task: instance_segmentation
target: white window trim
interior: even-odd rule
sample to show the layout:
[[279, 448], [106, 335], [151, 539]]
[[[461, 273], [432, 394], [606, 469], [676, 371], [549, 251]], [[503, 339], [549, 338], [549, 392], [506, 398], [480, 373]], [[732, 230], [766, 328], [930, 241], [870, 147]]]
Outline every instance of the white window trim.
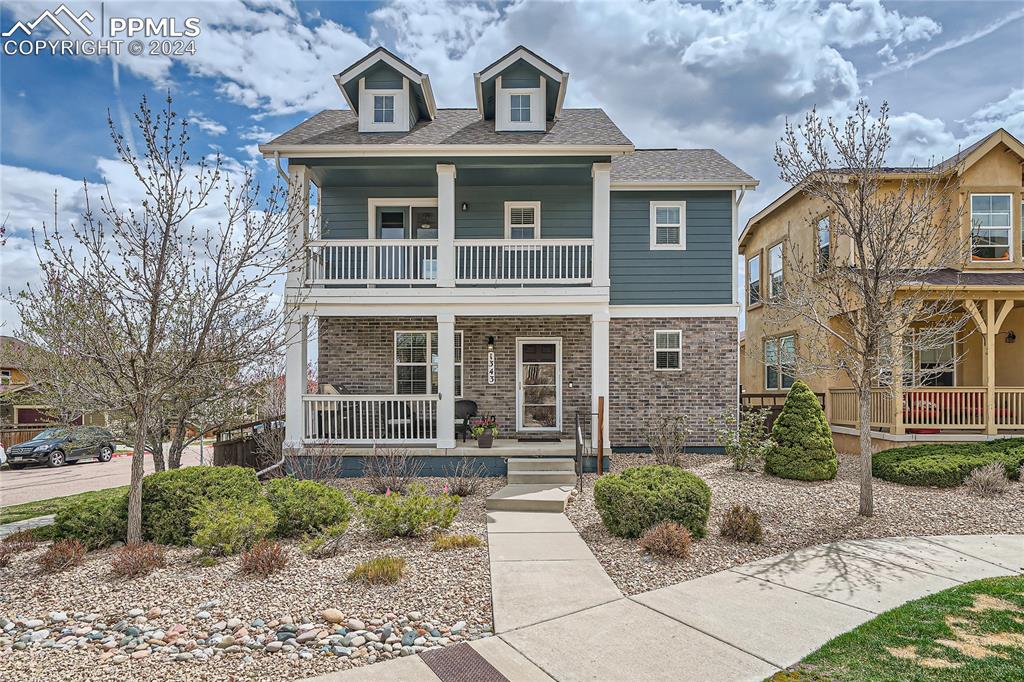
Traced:
[[2, 369], [0, 372], [0, 385], [9, 385], [13, 383], [13, 374], [12, 370], [8, 369]]
[[[396, 97], [394, 94], [373, 94], [373, 121], [374, 125], [386, 124], [393, 123], [396, 115], [395, 111]], [[377, 98], [383, 98], [385, 105], [387, 97], [391, 99], [391, 105], [392, 121], [378, 121], [376, 118], [376, 110], [377, 112], [376, 101]], [[380, 110], [385, 114], [387, 110], [386, 106]]]
[[[359, 78], [359, 103], [358, 128], [360, 132], [407, 132], [410, 128], [409, 79], [402, 77], [402, 87], [397, 89], [369, 88], [365, 86], [365, 78]], [[374, 98], [378, 95], [394, 96], [394, 121], [378, 123], [374, 121]]]
[[[433, 337], [437, 336], [437, 330], [394, 330], [392, 348], [393, 376], [393, 395], [434, 395], [431, 384], [431, 370], [433, 363], [431, 357], [431, 350], [433, 346]], [[399, 363], [397, 357], [397, 337], [401, 334], [425, 334], [427, 359], [425, 363]], [[398, 366], [426, 366], [426, 394], [399, 394], [397, 372]], [[458, 356], [462, 360], [454, 362], [454, 367], [462, 367], [462, 381], [457, 385], [455, 399], [461, 399], [464, 392], [465, 376], [464, 335], [462, 330], [455, 330], [456, 347], [459, 351]]]
[[[533, 241], [541, 238], [541, 201], [504, 201], [504, 238], [507, 240], [512, 240], [511, 232], [513, 227], [511, 223], [511, 210], [514, 208], [533, 208], [535, 221], [534, 226], [534, 237], [531, 239], [516, 239], [513, 241]], [[519, 228], [528, 227], [523, 225], [514, 226]]]
[[[913, 337], [919, 334], [915, 328], [910, 331], [912, 340], [908, 347], [904, 345], [904, 357], [909, 349], [913, 357], [910, 368], [911, 372], [910, 379], [911, 383], [907, 385], [906, 367], [903, 368], [903, 373], [904, 389], [913, 388], [925, 388], [920, 383], [922, 376], [920, 350], [915, 350], [916, 342]], [[953, 360], [952, 366], [953, 382], [952, 387], [960, 387], [960, 371], [962, 358], [957, 357], [958, 349], [962, 341], [954, 331], [950, 344], [952, 346]]]
[[[533, 91], [515, 91], [511, 90], [508, 91], [509, 103], [509, 113], [510, 123], [533, 123], [533, 114], [532, 110], [533, 104]], [[529, 101], [530, 106], [526, 109], [528, 118], [525, 121], [521, 120], [517, 121], [512, 118], [512, 111], [518, 109], [523, 109], [520, 107], [516, 107], [512, 106], [512, 97], [523, 96], [530, 98]]]
[[[763, 304], [763, 276], [762, 253], [758, 252], [756, 255], [752, 255], [747, 262], [746, 293], [746, 303], [747, 307]], [[750, 301], [751, 285], [751, 265], [755, 260], [757, 264], [757, 287], [758, 301]]]
[[783, 286], [785, 282], [785, 248], [783, 242], [779, 242], [769, 247], [766, 252], [768, 298], [772, 299], [776, 298], [778, 292], [775, 291], [775, 286], [773, 276], [771, 252], [778, 247], [780, 255], [780, 268], [779, 272]]
[[[827, 267], [831, 262], [833, 257], [832, 244], [832, 236], [831, 221], [829, 216], [825, 215], [818, 219], [815, 225], [815, 238], [816, 246], [815, 255], [817, 272], [824, 272]], [[821, 239], [821, 224], [826, 222], [828, 241], [827, 245], [823, 245]], [[822, 262], [822, 246], [828, 247], [828, 261]]]
[[[765, 356], [767, 356], [767, 345], [774, 342], [776, 346], [776, 362], [774, 365], [769, 365], [766, 357], [763, 363], [763, 383], [766, 391], [788, 391], [790, 387], [783, 387], [783, 377], [784, 373], [783, 364], [783, 341], [790, 338], [793, 339], [794, 356], [796, 352], [795, 343], [796, 334], [785, 334], [781, 336], [772, 337], [764, 339], [764, 346], [762, 350]], [[778, 382], [778, 387], [769, 387], [768, 370], [772, 366], [777, 370]], [[796, 376], [791, 373], [791, 376], [795, 384]]]
[[[654, 369], [661, 372], [672, 371], [682, 371], [682, 330], [655, 330], [653, 342], [654, 344]], [[657, 357], [659, 353], [676, 353], [678, 360], [678, 367], [668, 367], [658, 368]], [[658, 348], [658, 334], [675, 334], [678, 344], [676, 348]]]
[[368, 211], [368, 239], [376, 239], [377, 228], [376, 230], [377, 208], [384, 207], [422, 208], [439, 207], [438, 199], [434, 197], [410, 198], [383, 198], [376, 197], [367, 199]]
[[[495, 80], [495, 131], [500, 132], [541, 132], [546, 130], [546, 80], [545, 76], [539, 76], [539, 87], [533, 88], [503, 88], [502, 83], [502, 76], [498, 75]], [[511, 121], [511, 96], [515, 94], [531, 95], [530, 106], [530, 121]]]
[[[1002, 192], [980, 192], [968, 194], [969, 229], [971, 258], [971, 263], [991, 263], [996, 264], [1013, 263], [1016, 257], [1014, 246], [1014, 227], [1013, 194]], [[1006, 230], [1008, 234], [1008, 259], [1000, 260], [976, 259], [974, 255], [974, 240], [973, 197], [1010, 197], [1009, 223], [1008, 227], [986, 227], [980, 229], [987, 229]]]
[[[651, 201], [649, 209], [650, 250], [686, 250], [686, 201]], [[658, 226], [656, 219], [658, 208], [678, 208], [680, 212], [679, 233], [680, 240], [678, 244], [657, 244], [657, 230]], [[676, 225], [666, 223], [661, 227], [673, 227]]]

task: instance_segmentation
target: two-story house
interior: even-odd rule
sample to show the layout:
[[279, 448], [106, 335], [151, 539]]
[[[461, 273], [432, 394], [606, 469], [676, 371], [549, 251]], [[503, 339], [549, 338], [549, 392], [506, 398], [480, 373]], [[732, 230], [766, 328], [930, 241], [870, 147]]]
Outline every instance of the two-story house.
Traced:
[[[916, 352], [908, 343], [896, 391], [879, 388], [872, 404], [871, 421], [877, 447], [888, 447], [909, 441], [987, 438], [1024, 431], [1024, 347], [1019, 337], [1024, 334], [1024, 180], [1024, 144], [1001, 128], [935, 166], [890, 169], [886, 176], [894, 182], [922, 175], [960, 173], [961, 241], [966, 244], [962, 267], [939, 270], [927, 275], [925, 284], [944, 300], [952, 290], [962, 313], [971, 316], [967, 328], [949, 335], [947, 347]], [[745, 393], [785, 393], [795, 378], [787, 359], [795, 356], [803, 332], [799, 324], [781, 331], [765, 325], [765, 302], [786, 285], [786, 250], [815, 255], [821, 261], [849, 262], [852, 248], [848, 238], [834, 239], [829, 226], [829, 211], [794, 187], [749, 219], [738, 244], [746, 264], [745, 310], [746, 324], [741, 360], [741, 382]], [[801, 376], [813, 390], [825, 394], [827, 414], [839, 441], [854, 436], [858, 410], [856, 395], [841, 376]]]
[[[446, 450], [456, 447], [456, 401], [474, 400], [478, 414], [496, 417], [502, 438], [573, 442], [577, 412], [587, 424], [602, 398], [606, 401], [605, 442], [617, 448], [643, 448], [651, 424], [678, 415], [699, 426], [690, 444], [714, 447], [706, 417], [736, 410], [738, 389], [738, 292], [735, 251], [738, 202], [758, 182], [713, 150], [637, 149], [602, 109], [564, 107], [570, 74], [520, 46], [473, 75], [477, 108], [438, 108], [429, 76], [380, 47], [334, 77], [348, 108], [323, 111], [261, 147], [305, 198], [315, 185], [314, 222], [301, 210], [299, 238], [305, 240], [305, 266], [286, 282], [295, 338], [287, 359], [286, 441], [351, 444], [399, 443]], [[307, 394], [305, 379], [307, 318], [316, 318], [319, 392]]]

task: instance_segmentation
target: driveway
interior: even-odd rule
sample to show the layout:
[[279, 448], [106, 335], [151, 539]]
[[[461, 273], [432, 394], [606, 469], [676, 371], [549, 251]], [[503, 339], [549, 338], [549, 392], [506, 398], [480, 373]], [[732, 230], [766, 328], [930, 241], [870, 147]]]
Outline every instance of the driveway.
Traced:
[[[91, 460], [54, 469], [43, 466], [34, 466], [19, 470], [0, 470], [0, 506], [8, 506], [130, 484], [131, 473], [131, 456], [119, 456], [104, 464]], [[182, 466], [199, 465], [199, 446], [188, 447], [182, 457]], [[145, 470], [147, 474], [155, 472], [151, 456], [145, 456]], [[204, 446], [205, 462], [212, 462], [212, 446]]]

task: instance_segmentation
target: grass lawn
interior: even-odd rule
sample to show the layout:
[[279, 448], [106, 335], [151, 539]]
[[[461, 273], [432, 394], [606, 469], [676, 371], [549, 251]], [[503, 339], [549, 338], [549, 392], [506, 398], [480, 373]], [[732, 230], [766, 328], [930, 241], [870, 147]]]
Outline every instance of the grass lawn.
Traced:
[[50, 514], [54, 514], [67, 505], [80, 500], [86, 500], [112, 496], [127, 490], [129, 486], [122, 486], [98, 491], [83, 492], [79, 494], [48, 499], [0, 508], [0, 524], [4, 524]]
[[823, 681], [864, 682], [918, 681], [969, 682], [1018, 682], [1024, 678], [1024, 576], [978, 580], [907, 604], [883, 614], [853, 630], [830, 641], [791, 670], [778, 673], [771, 678], [772, 682], [814, 682]]

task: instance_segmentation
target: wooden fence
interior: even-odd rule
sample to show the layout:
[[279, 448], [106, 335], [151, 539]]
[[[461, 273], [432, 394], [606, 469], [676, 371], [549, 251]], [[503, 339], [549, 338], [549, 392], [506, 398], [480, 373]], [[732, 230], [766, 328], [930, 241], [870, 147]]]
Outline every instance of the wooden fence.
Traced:
[[37, 435], [43, 430], [53, 425], [22, 425], [0, 429], [0, 443], [7, 449], [28, 441]]
[[215, 436], [214, 451], [214, 466], [239, 466], [256, 469], [260, 469], [270, 463], [261, 461], [258, 451], [258, 444], [255, 434], [265, 429], [283, 430], [282, 417], [271, 420], [252, 422], [235, 426], [217, 432]]
[[[769, 414], [766, 428], [771, 429], [776, 419], [781, 412], [788, 393], [751, 393], [741, 392], [740, 402], [741, 408], [746, 410], [763, 409], [769, 409]], [[825, 404], [825, 393], [814, 393], [824, 410]]]

